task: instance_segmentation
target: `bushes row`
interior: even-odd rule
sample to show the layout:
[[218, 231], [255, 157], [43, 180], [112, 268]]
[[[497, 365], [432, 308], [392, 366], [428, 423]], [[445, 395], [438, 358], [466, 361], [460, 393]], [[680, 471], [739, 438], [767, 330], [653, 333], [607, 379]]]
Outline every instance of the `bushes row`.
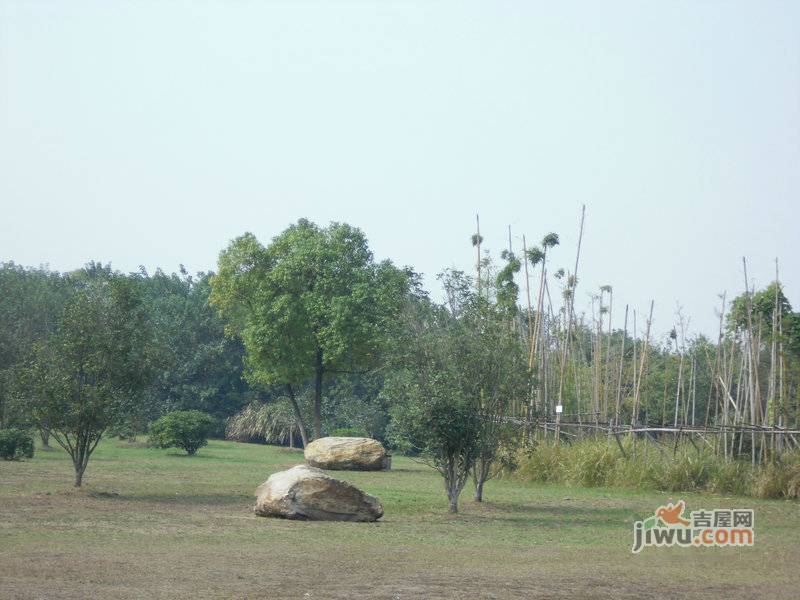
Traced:
[[511, 465], [504, 469], [504, 475], [522, 480], [559, 483], [587, 487], [602, 486], [669, 491], [706, 491], [729, 495], [743, 495], [764, 498], [800, 498], [800, 453], [786, 454], [779, 460], [765, 466], [754, 467], [748, 462], [723, 460], [708, 449], [698, 449], [689, 444], [679, 446], [675, 452], [653, 442], [638, 439], [635, 446], [631, 440], [624, 441], [624, 456], [614, 440], [602, 439], [583, 440], [569, 445], [556, 446], [549, 442], [538, 443], [533, 449], [519, 451]]

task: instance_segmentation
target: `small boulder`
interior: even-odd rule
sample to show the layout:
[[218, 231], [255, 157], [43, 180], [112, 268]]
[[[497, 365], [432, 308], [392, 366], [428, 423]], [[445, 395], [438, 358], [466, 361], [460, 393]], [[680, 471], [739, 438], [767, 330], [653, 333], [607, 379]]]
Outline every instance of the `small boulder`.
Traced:
[[257, 502], [255, 508], [255, 514], [259, 516], [295, 519], [374, 522], [383, 515], [383, 509], [378, 499], [365, 493], [351, 484], [331, 477], [320, 469], [304, 465], [299, 465], [290, 469], [275, 473], [256, 489]]
[[309, 465], [323, 469], [336, 470], [388, 470], [391, 465], [391, 457], [380, 442], [371, 438], [357, 437], [325, 437], [315, 440], [306, 446], [304, 454], [306, 461]]

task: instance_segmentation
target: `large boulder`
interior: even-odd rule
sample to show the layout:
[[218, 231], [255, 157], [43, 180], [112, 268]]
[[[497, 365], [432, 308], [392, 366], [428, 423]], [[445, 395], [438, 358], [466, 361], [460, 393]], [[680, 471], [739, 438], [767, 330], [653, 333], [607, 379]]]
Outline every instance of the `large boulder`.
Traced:
[[349, 483], [333, 478], [320, 469], [304, 465], [299, 465], [290, 469], [275, 473], [256, 489], [257, 502], [255, 508], [255, 513], [260, 516], [296, 519], [346, 521], [375, 521], [383, 515], [383, 509], [378, 499], [365, 493]]
[[324, 469], [335, 470], [385, 470], [391, 467], [391, 457], [380, 442], [371, 438], [357, 437], [325, 437], [315, 440], [306, 446], [304, 455], [307, 463], [312, 466]]

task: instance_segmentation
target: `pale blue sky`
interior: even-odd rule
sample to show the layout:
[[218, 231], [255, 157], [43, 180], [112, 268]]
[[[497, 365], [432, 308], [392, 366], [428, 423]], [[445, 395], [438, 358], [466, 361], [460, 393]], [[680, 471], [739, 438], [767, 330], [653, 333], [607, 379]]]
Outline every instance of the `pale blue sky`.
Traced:
[[211, 269], [227, 240], [249, 229], [266, 242], [297, 218], [346, 221], [364, 229], [377, 256], [410, 265], [430, 276], [449, 265], [471, 270], [474, 214], [480, 212], [486, 244], [498, 250], [506, 244], [506, 227], [535, 240], [551, 230], [561, 234], [563, 244], [553, 254], [554, 266], [572, 267], [581, 203], [588, 206], [578, 297], [582, 305], [599, 284], [613, 284], [618, 305], [629, 303], [644, 313], [652, 297], [656, 302], [655, 332], [668, 331], [678, 300], [695, 327], [713, 333], [718, 292], [739, 293], [743, 287], [741, 256], [748, 255], [757, 285], [770, 281], [778, 255], [789, 298], [800, 307], [798, 219], [800, 183], [800, 2], [382, 2], [18, 2], [0, 0], [0, 259], [69, 270], [91, 259], [111, 262], [118, 268]]

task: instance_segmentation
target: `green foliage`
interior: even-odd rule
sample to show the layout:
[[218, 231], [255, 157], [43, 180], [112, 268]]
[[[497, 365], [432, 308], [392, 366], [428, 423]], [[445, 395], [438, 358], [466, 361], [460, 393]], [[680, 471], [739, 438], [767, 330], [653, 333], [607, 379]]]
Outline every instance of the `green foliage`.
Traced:
[[713, 474], [722, 461], [711, 452], [697, 452], [687, 448], [671, 461], [667, 461], [663, 471], [661, 482], [662, 489], [669, 491], [677, 491], [697, 489], [702, 490], [706, 489]]
[[534, 247], [527, 250], [527, 257], [532, 266], [536, 266], [545, 259], [545, 254], [542, 250], [537, 247]]
[[563, 482], [565, 470], [563, 463], [562, 449], [561, 445], [541, 444], [531, 451], [521, 449], [512, 469], [505, 472], [506, 475], [511, 475], [515, 478], [523, 481], [544, 482]]
[[159, 270], [150, 275], [143, 271], [135, 276], [142, 286], [154, 328], [153, 353], [157, 355], [159, 366], [145, 396], [138, 419], [130, 428], [142, 432], [147, 422], [163, 414], [177, 410], [199, 410], [209, 413], [222, 420], [240, 410], [249, 398], [249, 390], [242, 377], [244, 353], [241, 341], [224, 336], [224, 324], [217, 311], [207, 303], [211, 291], [210, 274], [198, 273], [195, 278], [182, 267], [180, 273], [168, 275]]
[[48, 432], [72, 457], [76, 474], [76, 486], [80, 485], [89, 457], [107, 429], [120, 423], [135, 410], [142, 393], [150, 382], [151, 364], [151, 327], [138, 285], [130, 279], [93, 265], [70, 276], [71, 293], [54, 332], [34, 346], [30, 358], [15, 371], [15, 398], [37, 427]]
[[265, 386], [276, 384], [297, 389], [312, 380], [314, 387], [314, 427], [316, 435], [321, 435], [321, 393], [324, 376], [333, 372], [362, 370], [375, 364], [394, 325], [408, 288], [408, 275], [388, 262], [375, 263], [362, 231], [345, 224], [334, 223], [323, 229], [306, 220], [299, 220], [264, 248], [250, 232], [234, 240], [219, 256], [219, 272], [212, 280], [211, 301], [229, 322], [229, 332], [242, 338], [247, 354], [247, 378], [252, 383]]
[[383, 441], [389, 421], [388, 406], [385, 398], [380, 393], [384, 383], [382, 372], [361, 374], [341, 374], [331, 381], [324, 389], [323, 413], [328, 432], [340, 429], [351, 429], [359, 431], [359, 436], [365, 436]]
[[198, 449], [206, 445], [210, 434], [216, 426], [216, 421], [212, 416], [200, 411], [191, 410], [189, 411], [176, 411], [163, 416], [150, 425], [149, 432], [149, 441], [151, 445], [161, 448], [177, 447], [183, 449], [190, 455], [194, 455]]
[[772, 340], [773, 313], [776, 306], [776, 291], [783, 336], [781, 340], [789, 354], [795, 361], [800, 360], [800, 313], [793, 312], [791, 304], [784, 294], [783, 287], [774, 281], [765, 288], [754, 293], [744, 293], [738, 296], [732, 301], [727, 318], [728, 331], [732, 333], [744, 331], [748, 329], [748, 312], [751, 308], [750, 317], [755, 335], [760, 331], [764, 339], [768, 341]]
[[709, 449], [697, 449], [689, 443], [680, 444], [675, 453], [651, 441], [626, 439], [623, 443], [624, 456], [613, 439], [599, 438], [583, 440], [567, 446], [555, 445], [548, 441], [542, 441], [531, 450], [518, 450], [515, 467], [503, 470], [505, 476], [527, 481], [547, 482], [589, 487], [603, 486], [675, 492], [705, 491], [722, 494], [744, 495], [765, 498], [797, 498], [800, 491], [800, 453], [788, 454], [782, 459], [765, 466], [754, 467], [748, 462], [736, 460], [729, 461], [717, 456]]
[[329, 434], [329, 436], [336, 437], [368, 437], [368, 433], [361, 429], [353, 427], [348, 428], [339, 428], [332, 430]]
[[770, 463], [756, 475], [754, 483], [755, 496], [762, 498], [791, 498], [796, 499], [800, 498], [800, 453], [795, 452], [794, 454], [785, 456], [781, 459]]
[[776, 304], [776, 292], [781, 314], [788, 315], [792, 313], [792, 308], [781, 287], [776, 290], [776, 283], [772, 282], [765, 288], [754, 293], [744, 293], [733, 299], [728, 315], [728, 325], [730, 329], [746, 329], [748, 325], [748, 309], [752, 307], [750, 317], [754, 324], [754, 328], [758, 329], [759, 323], [764, 327], [764, 331], [769, 331], [772, 323], [772, 317]]
[[712, 470], [706, 485], [708, 491], [719, 494], [743, 496], [749, 495], [754, 483], [753, 479], [754, 475], [754, 470], [750, 464], [740, 460], [726, 461], [728, 462], [717, 460]]
[[24, 457], [28, 458], [32, 458], [34, 454], [34, 443], [33, 438], [28, 431], [15, 428], [9, 428], [7, 429], [0, 429], [0, 458], [7, 460], [18, 460]]
[[577, 446], [573, 452], [571, 468], [570, 479], [574, 481], [579, 485], [587, 487], [593, 487], [604, 484], [611, 476], [617, 463], [618, 449], [607, 444], [587, 444]]
[[484, 468], [483, 481], [498, 448], [507, 431], [502, 422], [502, 417], [511, 400], [523, 394], [526, 388], [527, 367], [525, 353], [518, 339], [510, 330], [502, 314], [483, 299], [464, 291], [463, 274], [451, 271], [443, 277], [447, 288], [460, 291], [459, 295], [451, 294], [447, 306], [419, 305], [416, 312], [410, 314], [406, 337], [398, 349], [396, 365], [382, 393], [384, 397], [391, 399], [394, 424], [392, 435], [393, 443], [415, 449], [430, 461], [444, 477], [451, 511], [457, 510], [457, 500], [470, 471], [481, 460]]
[[558, 234], [551, 232], [544, 236], [541, 243], [542, 247], [546, 249], [551, 248], [559, 244], [560, 242]]
[[506, 264], [496, 276], [496, 300], [498, 308], [502, 311], [509, 317], [513, 317], [518, 311], [518, 302], [519, 287], [514, 280], [514, 275], [520, 271], [521, 263], [511, 251], [503, 251], [502, 258], [506, 260]]
[[25, 268], [10, 262], [0, 264], [0, 426], [27, 426], [30, 421], [26, 406], [12, 402], [15, 379], [15, 370], [30, 358], [36, 344], [48, 337], [56, 328], [70, 291], [67, 279], [44, 268]]

